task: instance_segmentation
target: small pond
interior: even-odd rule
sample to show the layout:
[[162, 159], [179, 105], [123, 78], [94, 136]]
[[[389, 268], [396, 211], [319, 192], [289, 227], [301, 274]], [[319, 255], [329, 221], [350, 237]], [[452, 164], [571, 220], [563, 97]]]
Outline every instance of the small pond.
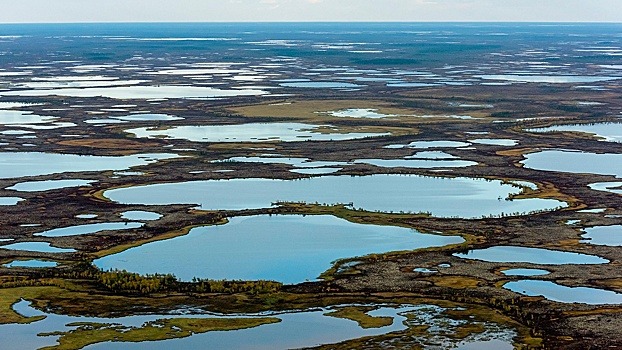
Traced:
[[80, 235], [90, 234], [110, 230], [127, 230], [141, 227], [145, 224], [137, 222], [114, 222], [110, 223], [98, 223], [81, 225], [58, 228], [53, 229], [33, 234], [36, 236], [51, 237], [60, 237]]
[[458, 159], [459, 157], [454, 156], [448, 153], [441, 151], [422, 151], [418, 152], [413, 155], [405, 157], [407, 159], [424, 159], [437, 160]]
[[194, 229], [187, 235], [167, 240], [150, 243], [95, 260], [94, 264], [103, 269], [122, 269], [143, 274], [170, 273], [186, 281], [195, 277], [215, 279], [272, 280], [290, 284], [313, 280], [330, 268], [332, 262], [338, 259], [378, 253], [442, 246], [464, 242], [460, 236], [444, 236], [420, 233], [412, 229], [387, 226], [356, 224], [336, 217], [323, 215], [319, 216], [268, 216], [234, 217], [225, 225], [199, 227]]
[[507, 74], [503, 75], [486, 75], [474, 76], [486, 80], [500, 80], [513, 82], [530, 83], [548, 83], [555, 84], [578, 83], [589, 83], [607, 81], [621, 79], [620, 77], [604, 76], [592, 76], [570, 75], [528, 75]]
[[450, 168], [467, 167], [477, 165], [477, 162], [462, 160], [440, 160], [418, 159], [360, 159], [354, 161], [354, 163], [363, 164], [368, 164], [380, 167], [391, 168], [397, 167], [412, 168]]
[[245, 179], [196, 181], [138, 186], [108, 190], [103, 195], [111, 200], [124, 204], [162, 205], [181, 204], [198, 204], [201, 209], [214, 210], [232, 210], [253, 209], [271, 207], [274, 202], [281, 201], [334, 204], [339, 203], [345, 204], [350, 203], [355, 207], [371, 211], [394, 212], [429, 212], [436, 216], [473, 218], [508, 213], [525, 213], [541, 210], [550, 210], [567, 205], [563, 202], [550, 199], [524, 199], [504, 200], [510, 195], [522, 192], [519, 187], [497, 181], [468, 178], [427, 177], [414, 175], [373, 175], [371, 176], [323, 176], [297, 180], [262, 179], [258, 178]]
[[585, 234], [581, 236], [584, 240], [580, 242], [597, 245], [616, 246], [622, 246], [622, 225], [613, 225], [611, 226], [600, 226], [592, 227], [584, 229]]
[[622, 182], [603, 182], [601, 183], [594, 183], [589, 185], [590, 188], [594, 190], [609, 192], [620, 194], [622, 194]]
[[338, 117], [361, 118], [366, 118], [375, 119], [391, 117], [395, 117], [398, 115], [388, 114], [383, 114], [378, 112], [378, 109], [369, 109], [353, 108], [351, 109], [338, 110], [336, 111], [322, 112], [322, 114], [327, 114], [331, 116]]
[[606, 140], [604, 141], [615, 142], [622, 142], [622, 123], [597, 123], [593, 124], [585, 124], [563, 125], [557, 125], [544, 128], [530, 129], [526, 131], [541, 133], [559, 131], [572, 131], [593, 134]]
[[441, 148], [456, 148], [469, 146], [472, 144], [468, 143], [459, 141], [417, 141], [404, 145], [393, 145], [385, 146], [385, 148], [407, 148], [420, 149]]
[[31, 260], [16, 260], [6, 264], [3, 265], [6, 267], [10, 267], [8, 268], [14, 267], [37, 268], [49, 268], [58, 266], [57, 262], [33, 259]]
[[508, 146], [513, 146], [518, 145], [518, 140], [508, 139], [492, 139], [478, 138], [480, 139], [477, 139], [467, 140], [472, 143], [486, 145]]
[[318, 168], [302, 168], [294, 169], [290, 170], [290, 172], [302, 174], [313, 175], [322, 175], [335, 173], [343, 169], [344, 168], [325, 167], [322, 167]]
[[622, 294], [607, 290], [587, 287], [570, 287], [561, 285], [551, 281], [532, 280], [511, 281], [504, 285], [504, 288], [524, 295], [533, 296], [543, 296], [547, 299], [564, 303], [581, 303], [593, 305], [618, 304], [622, 304]]
[[517, 268], [515, 269], [511, 269], [503, 270], [502, 273], [507, 276], [527, 276], [525, 277], [534, 276], [541, 276], [550, 274], [550, 271], [539, 269]]
[[81, 219], [93, 219], [98, 217], [98, 215], [96, 214], [79, 214], [74, 217]]
[[163, 216], [160, 214], [155, 212], [143, 211], [126, 211], [122, 213], [121, 214], [121, 218], [124, 219], [128, 220], [145, 221], [154, 221], [159, 219]]
[[96, 180], [70, 179], [66, 180], [55, 180], [39, 181], [21, 182], [14, 185], [5, 189], [14, 190], [20, 192], [35, 192], [44, 191], [67, 188], [88, 186], [92, 183], [97, 182]]
[[283, 87], [296, 88], [328, 88], [332, 89], [351, 88], [358, 88], [366, 86], [364, 85], [344, 82], [326, 81], [305, 81], [301, 82], [292, 82], [280, 83], [279, 85]]
[[223, 160], [213, 161], [213, 163], [233, 163], [237, 162], [250, 163], [277, 164], [285, 164], [300, 168], [310, 168], [331, 167], [347, 165], [348, 164], [344, 162], [322, 161], [313, 161], [308, 158], [285, 157], [259, 156], [253, 157], [233, 157]]
[[43, 124], [53, 122], [57, 120], [58, 118], [50, 116], [42, 116], [31, 113], [31, 112], [15, 110], [0, 110], [0, 125], [20, 125], [39, 124]]
[[110, 118], [123, 121], [137, 122], [150, 121], [168, 121], [181, 120], [185, 118], [164, 114], [142, 113], [138, 113], [136, 114], [132, 114], [124, 116], [115, 116]]
[[569, 264], [604, 264], [609, 262], [609, 260], [596, 256], [571, 252], [559, 251], [539, 248], [535, 248], [514, 246], [497, 246], [484, 249], [472, 250], [467, 253], [455, 253], [454, 256], [466, 259], [479, 260], [489, 262], [497, 262], [506, 263], [510, 262], [517, 263], [527, 263], [548, 265]]
[[0, 178], [17, 178], [27, 176], [37, 176], [68, 172], [100, 171], [109, 170], [124, 170], [136, 166], [151, 164], [160, 160], [178, 157], [176, 154], [139, 154], [127, 156], [101, 156], [32, 152], [0, 152]]
[[150, 99], [173, 98], [207, 98], [222, 97], [253, 96], [264, 95], [268, 93], [267, 91], [251, 89], [239, 90], [227, 90], [210, 87], [184, 86], [171, 86], [162, 85], [158, 86], [122, 86], [98, 88], [70, 88], [14, 91], [4, 91], [0, 92], [0, 96], [21, 96], [25, 97], [54, 96], [83, 97], [103, 97], [115, 99]]
[[284, 142], [307, 141], [330, 141], [349, 140], [390, 135], [387, 133], [342, 133], [334, 131], [331, 126], [322, 126], [327, 129], [319, 129], [321, 126], [301, 123], [251, 123], [247, 124], [221, 125], [180, 126], [158, 129], [145, 127], [125, 130], [125, 132], [133, 134], [139, 138], [161, 138], [182, 139], [194, 142], [256, 142], [277, 141]]
[[19, 242], [6, 245], [0, 246], [0, 248], [12, 250], [30, 251], [34, 252], [49, 253], [59, 253], [76, 252], [76, 249], [66, 248], [59, 248], [51, 246], [51, 244], [46, 242]]
[[586, 152], [563, 150], [547, 150], [525, 155], [526, 159], [520, 162], [528, 168], [539, 170], [578, 173], [586, 173], [606, 175], [613, 175], [618, 177], [622, 177], [622, 154], [599, 154]]
[[18, 197], [0, 197], [0, 206], [11, 206], [16, 205], [20, 202], [25, 200], [25, 199]]

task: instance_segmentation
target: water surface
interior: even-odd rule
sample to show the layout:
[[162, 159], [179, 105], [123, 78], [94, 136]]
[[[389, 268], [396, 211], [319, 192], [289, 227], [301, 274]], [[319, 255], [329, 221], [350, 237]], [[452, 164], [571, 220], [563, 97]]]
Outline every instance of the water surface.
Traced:
[[594, 183], [589, 185], [590, 188], [594, 190], [609, 192], [620, 194], [622, 194], [622, 182], [603, 182], [601, 183]]
[[377, 109], [370, 109], [353, 108], [349, 109], [325, 112], [331, 116], [337, 117], [356, 118], [364, 118], [377, 119], [391, 117], [397, 117], [397, 115], [379, 113]]
[[415, 141], [405, 145], [390, 145], [385, 148], [409, 148], [420, 149], [441, 148], [456, 148], [469, 146], [472, 144], [468, 143], [459, 141]]
[[462, 160], [440, 160], [418, 159], [360, 159], [354, 161], [354, 163], [363, 164], [368, 164], [380, 167], [391, 168], [399, 167], [410, 168], [452, 168], [467, 167], [477, 165], [477, 162]]
[[550, 274], [550, 271], [539, 269], [517, 268], [515, 269], [511, 269], [503, 270], [502, 273], [507, 276], [527, 276], [525, 277], [534, 276], [541, 276]]
[[622, 177], [622, 154], [601, 154], [577, 151], [555, 150], [547, 150], [525, 155], [526, 159], [520, 162], [528, 168], [539, 170], [575, 173], [587, 173], [605, 175], [613, 175], [617, 177]]
[[195, 142], [254, 142], [277, 141], [285, 142], [306, 141], [328, 141], [349, 140], [390, 135], [387, 133], [352, 133], [326, 132], [320, 131], [318, 125], [299, 123], [252, 123], [248, 124], [224, 125], [178, 126], [160, 129], [146, 128], [139, 128], [124, 130], [140, 138], [162, 138], [183, 139]]
[[0, 197], [0, 206], [11, 206], [16, 205], [20, 202], [25, 200], [25, 199], [18, 197]]
[[467, 253], [456, 253], [452, 255], [465, 259], [480, 260], [488, 262], [498, 262], [527, 263], [549, 265], [572, 264], [604, 264], [609, 262], [609, 260], [596, 256], [578, 253], [552, 250], [548, 249], [513, 246], [496, 246], [491, 248], [472, 250]]
[[290, 284], [313, 280], [330, 268], [332, 262], [338, 259], [385, 252], [406, 250], [460, 243], [464, 241], [460, 236], [443, 236], [420, 233], [412, 229], [387, 226], [356, 224], [334, 216], [260, 216], [231, 218], [225, 225], [194, 228], [188, 235], [167, 240], [150, 243], [116, 254], [95, 260], [94, 264], [103, 269], [123, 269], [141, 274], [154, 273], [171, 273], [180, 278], [187, 281], [195, 277], [215, 279], [272, 280]]
[[47, 253], [58, 253], [75, 252], [75, 249], [67, 248], [59, 248], [51, 246], [51, 244], [46, 242], [19, 242], [16, 243], [0, 246], [0, 248], [12, 250], [17, 250], [38, 252]]
[[124, 219], [128, 220], [145, 221], [152, 221], [160, 219], [163, 216], [160, 214], [155, 212], [143, 211], [126, 211], [122, 213], [121, 214], [121, 218]]
[[594, 305], [617, 304], [622, 304], [622, 294], [607, 290], [587, 287], [569, 287], [561, 285], [551, 281], [532, 280], [510, 281], [503, 286], [505, 288], [518, 293], [530, 296], [543, 296], [547, 299], [564, 303], [580, 303]]
[[298, 88], [319, 88], [317, 89], [324, 88], [336, 89], [345, 88], [355, 88], [364, 87], [364, 85], [357, 84], [344, 82], [326, 81], [305, 81], [301, 82], [290, 82], [278, 84], [283, 87]]
[[563, 125], [556, 125], [544, 128], [530, 129], [526, 131], [533, 132], [544, 133], [558, 131], [570, 131], [588, 133], [602, 138], [606, 141], [613, 142], [622, 142], [622, 123], [596, 123], [594, 124], [585, 124]]
[[501, 80], [513, 82], [534, 83], [549, 83], [556, 84], [579, 83], [589, 83], [607, 81], [622, 79], [621, 77], [603, 76], [591, 76], [569, 75], [531, 75], [504, 74], [500, 75], [481, 75], [476, 77], [486, 80]]
[[58, 266], [57, 262], [41, 260], [33, 259], [31, 260], [16, 260], [6, 264], [3, 265], [6, 267], [16, 267], [37, 268], [49, 268]]
[[90, 234], [104, 231], [127, 230], [141, 227], [145, 224], [138, 222], [113, 222], [111, 223], [98, 223], [64, 227], [48, 230], [34, 234], [35, 236], [52, 237], [60, 237], [80, 235]]
[[105, 197], [123, 204], [164, 205], [177, 204], [198, 204], [201, 209], [212, 210], [234, 210], [266, 208], [278, 201], [336, 204], [351, 204], [355, 207], [371, 211], [394, 212], [429, 212], [436, 216], [447, 217], [462, 217], [471, 218], [509, 213], [523, 213], [540, 210], [549, 210], [567, 205], [562, 202], [550, 199], [523, 199], [503, 200], [510, 195], [522, 192], [519, 187], [503, 183], [497, 180], [485, 180], [468, 178], [437, 178], [412, 175], [373, 175], [356, 177], [350, 176], [323, 176], [297, 180], [262, 179], [258, 178], [245, 179], [196, 181], [138, 186], [109, 190], [104, 193]]
[[100, 156], [69, 154], [46, 153], [38, 152], [0, 152], [0, 178], [17, 178], [27, 176], [36, 176], [53, 174], [57, 173], [114, 170], [124, 170], [136, 166], [151, 164], [159, 160], [168, 159], [178, 157], [178, 155], [165, 153], [155, 154], [139, 154], [127, 156]]
[[617, 246], [622, 246], [622, 225], [613, 225], [611, 226], [598, 226], [586, 228], [584, 230], [585, 234], [581, 236], [584, 240], [581, 243], [587, 243], [596, 245]]
[[140, 99], [195, 98], [232, 97], [241, 96], [255, 96], [268, 94], [262, 90], [249, 89], [241, 90], [228, 90], [209, 87], [185, 86], [172, 86], [160, 85], [158, 86], [121, 86], [98, 88], [68, 88], [52, 89], [30, 90], [8, 91], [0, 92], [0, 96], [11, 96], [30, 97], [53, 96], [82, 97], [96, 97], [100, 96], [115, 99]]
[[[364, 305], [378, 308], [367, 313], [375, 317], [389, 317], [394, 319], [391, 325], [377, 328], [362, 328], [354, 321], [326, 315], [340, 308], [354, 305], [344, 305], [311, 310], [284, 312], [268, 312], [261, 314], [246, 314], [226, 315], [210, 313], [200, 314], [194, 313], [190, 310], [182, 310], [169, 314], [149, 314], [114, 318], [80, 317], [46, 313], [33, 309], [28, 301], [22, 300], [14, 305], [14, 310], [27, 317], [46, 316], [43, 320], [28, 324], [16, 324], [0, 325], [0, 331], [3, 335], [4, 349], [9, 350], [33, 349], [54, 345], [58, 337], [52, 336], [45, 337], [37, 335], [42, 333], [65, 332], [75, 329], [71, 324], [78, 323], [116, 324], [122, 327], [140, 327], [146, 323], [160, 319], [183, 318], [234, 318], [277, 317], [280, 322], [247, 329], [227, 331], [216, 331], [199, 334], [193, 334], [189, 337], [154, 342], [130, 343], [109, 342], [90, 345], [86, 349], [247, 349], [263, 350], [303, 348], [325, 344], [333, 344], [352, 339], [406, 330], [406, 324], [414, 326], [424, 324], [430, 327], [430, 334], [412, 337], [411, 342], [420, 344], [432, 342], [445, 348], [489, 350], [512, 350], [512, 340], [517, 332], [504, 326], [487, 321], [460, 320], [447, 317], [445, 313], [447, 309], [432, 305]], [[470, 335], [465, 340], [458, 340], [448, 335], [474, 322], [484, 327], [484, 333]], [[447, 332], [436, 331], [441, 329], [447, 330]]]
[[144, 121], [168, 121], [181, 120], [185, 118], [164, 114], [142, 113], [138, 113], [136, 114], [132, 114], [124, 116], [115, 116], [110, 118], [123, 121], [141, 122]]
[[97, 182], [96, 180], [70, 179], [66, 180], [57, 180], [37, 181], [21, 182], [14, 185], [5, 189], [14, 190], [20, 192], [35, 192], [44, 191], [67, 188], [76, 187], [81, 187], [89, 185], [92, 183]]

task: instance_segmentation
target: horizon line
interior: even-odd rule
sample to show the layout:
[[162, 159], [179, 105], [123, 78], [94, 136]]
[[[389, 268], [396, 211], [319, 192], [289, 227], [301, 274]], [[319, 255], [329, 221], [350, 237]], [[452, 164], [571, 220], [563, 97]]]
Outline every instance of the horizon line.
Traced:
[[474, 20], [452, 21], [439, 20], [419, 21], [387, 20], [332, 20], [326, 21], [304, 20], [298, 21], [95, 21], [75, 22], [71, 21], [65, 22], [1, 22], [0, 25], [51, 25], [74, 24], [375, 24], [390, 23], [413, 24], [475, 24], [479, 23], [492, 24], [622, 24], [622, 21], [508, 21], [486, 20]]

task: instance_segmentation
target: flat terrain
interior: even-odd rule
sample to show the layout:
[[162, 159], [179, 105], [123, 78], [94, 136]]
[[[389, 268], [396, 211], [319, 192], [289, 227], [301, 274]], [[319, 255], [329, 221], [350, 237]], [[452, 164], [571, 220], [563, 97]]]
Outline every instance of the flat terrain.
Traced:
[[[237, 42], [214, 41], [214, 46], [138, 43], [136, 47], [123, 43], [118, 51], [103, 37], [77, 39], [75, 48], [51, 39], [47, 56], [35, 48], [41, 34], [31, 33], [29, 38], [8, 39], [2, 60], [0, 106], [0, 164], [6, 176], [0, 173], [0, 198], [20, 197], [18, 204], [0, 206], [0, 238], [4, 245], [39, 242], [51, 244], [50, 252], [0, 248], [0, 322], [6, 326], [40, 321], [40, 316], [19, 315], [12, 307], [24, 298], [36, 309], [60, 315], [97, 317], [158, 315], [186, 308], [190, 314], [267, 314], [263, 317], [196, 321], [183, 318], [161, 319], [136, 327], [88, 323], [54, 334], [60, 337], [57, 348], [68, 349], [109, 341], [130, 342], [181, 338], [212, 331], [246, 329], [279, 322], [278, 313], [331, 308], [326, 316], [353, 321], [365, 330], [392, 325], [392, 317], [372, 314], [381, 305], [435, 305], [449, 310], [442, 315], [453, 320], [447, 338], [458, 342], [496, 327], [512, 329], [511, 343], [515, 348], [568, 349], [622, 349], [622, 303], [600, 301], [576, 303], [503, 287], [508, 283], [528, 280], [553, 282], [558, 287], [592, 288], [622, 296], [622, 244], [591, 244], [583, 238], [585, 228], [622, 225], [622, 202], [617, 192], [591, 189], [590, 184], [620, 181], [614, 163], [605, 171], [552, 171], [532, 165], [530, 157], [544, 151], [559, 150], [614, 156], [622, 154], [622, 143], [579, 131], [539, 132], [532, 130], [558, 125], [618, 123], [622, 109], [622, 77], [609, 56], [577, 54], [592, 46], [557, 33], [544, 44], [531, 37], [514, 37], [510, 43], [491, 40], [433, 51], [436, 36], [426, 37], [419, 56], [409, 54], [409, 41], [400, 36], [390, 57], [364, 59], [356, 54], [318, 54], [319, 37], [312, 35], [295, 48], [258, 45], [269, 52], [222, 53], [240, 49]], [[263, 281], [215, 281], [204, 275], [187, 282], [166, 274], [143, 276], [123, 271], [100, 271], [92, 262], [145, 244], [186, 236], [193, 228], [226, 224], [232, 218], [258, 215], [332, 215], [356, 223], [406, 227], [424, 233], [463, 237], [464, 243], [355, 257], [343, 256], [316, 280], [294, 285]], [[238, 179], [301, 180], [322, 176], [369, 176], [379, 174], [417, 175], [426, 177], [484, 179], [513, 185], [517, 192], [498, 199], [500, 206], [513, 201], [541, 199], [556, 200], [560, 207], [541, 210], [447, 217], [424, 212], [368, 210], [355, 203], [323, 203], [281, 202], [261, 208], [203, 209], [196, 203], [118, 203], [108, 197], [112, 190], [159, 184]], [[438, 334], [406, 317], [402, 331], [326, 343], [318, 348], [402, 348], [435, 344]], [[195, 98], [191, 96], [107, 96], [111, 90], [94, 94], [77, 82], [116, 82], [125, 87], [189, 86], [234, 91], [264, 91], [254, 95]], [[545, 263], [522, 261], [511, 255], [499, 262], [468, 259], [459, 253], [504, 246], [544, 249], [599, 257], [607, 263]], [[141, 227], [54, 236], [44, 233], [56, 228], [113, 222], [141, 222]], [[19, 192], [10, 188], [23, 183], [87, 178], [89, 185]], [[25, 166], [11, 156], [34, 157], [33, 152], [82, 156], [68, 161], [42, 160], [38, 166]], [[301, 125], [268, 137], [253, 137], [261, 124]], [[620, 39], [611, 38], [611, 28], [600, 29], [588, 39], [618, 48]], [[54, 267], [10, 267], [5, 264], [35, 259], [59, 264]], [[545, 269], [549, 274], [528, 277], [505, 274], [506, 269]], [[32, 123], [11, 120], [13, 111], [52, 118]], [[475, 163], [469, 166], [436, 166], [437, 156]], [[311, 81], [355, 84], [320, 88], [291, 85]], [[612, 79], [560, 82], [548, 77], [608, 77]], [[128, 211], [158, 213], [156, 220], [126, 217]], [[41, 94], [41, 79], [53, 86], [56, 92]], [[509, 71], [502, 54], [511, 55], [516, 68]], [[385, 166], [368, 160], [401, 161], [397, 166]], [[529, 57], [530, 51], [547, 50], [548, 56]], [[263, 35], [270, 40], [286, 35], [279, 31]], [[333, 168], [324, 174], [305, 171], [318, 168]], [[425, 166], [412, 166], [406, 161], [425, 160]], [[444, 142], [430, 148], [416, 142]], [[286, 132], [301, 133], [286, 143]], [[67, 80], [79, 87], [53, 85]], [[477, 206], [476, 202], [458, 202], [454, 205]], [[86, 167], [93, 156], [102, 162]], [[526, 80], [507, 85], [507, 79]], [[519, 50], [511, 42], [529, 46]], [[307, 166], [310, 161], [329, 165]], [[578, 289], [565, 290], [565, 298]], [[511, 78], [487, 77], [506, 74]]]

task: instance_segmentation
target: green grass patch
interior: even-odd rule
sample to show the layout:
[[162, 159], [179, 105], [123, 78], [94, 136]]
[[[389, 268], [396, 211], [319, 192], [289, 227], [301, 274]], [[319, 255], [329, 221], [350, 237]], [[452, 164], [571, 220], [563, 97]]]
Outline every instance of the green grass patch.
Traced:
[[339, 308], [338, 310], [327, 313], [325, 315], [338, 318], [348, 319], [357, 322], [359, 326], [366, 329], [371, 328], [378, 328], [386, 326], [389, 326], [393, 324], [394, 318], [386, 316], [380, 317], [375, 317], [368, 314], [368, 312], [372, 311], [376, 308], [372, 307], [364, 307], [350, 306], [348, 307]]
[[67, 350], [80, 349], [89, 345], [104, 342], [133, 342], [156, 341], [188, 337], [194, 334], [199, 334], [214, 331], [227, 331], [238, 330], [256, 327], [266, 324], [277, 323], [282, 320], [272, 317], [262, 318], [193, 318], [161, 319], [146, 323], [140, 327], [131, 327], [115, 324], [85, 323], [68, 324], [77, 328], [67, 332], [57, 332], [40, 334], [40, 336], [60, 336], [57, 345], [42, 348], [48, 350]]

